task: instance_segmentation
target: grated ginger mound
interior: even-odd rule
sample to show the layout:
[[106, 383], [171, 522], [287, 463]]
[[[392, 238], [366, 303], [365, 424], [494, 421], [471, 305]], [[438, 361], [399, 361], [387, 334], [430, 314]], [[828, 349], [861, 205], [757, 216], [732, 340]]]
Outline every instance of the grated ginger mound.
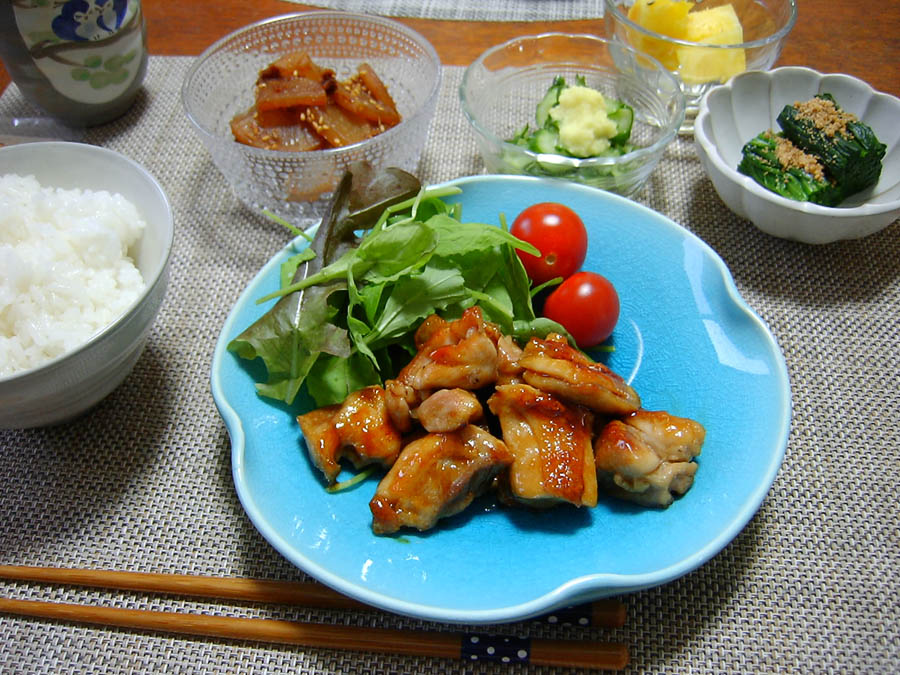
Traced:
[[564, 88], [559, 96], [559, 103], [550, 110], [550, 117], [558, 123], [560, 144], [576, 157], [591, 157], [599, 155], [610, 148], [610, 140], [617, 132], [615, 121], [610, 120], [606, 112], [606, 102], [601, 92], [582, 86], [573, 86]]

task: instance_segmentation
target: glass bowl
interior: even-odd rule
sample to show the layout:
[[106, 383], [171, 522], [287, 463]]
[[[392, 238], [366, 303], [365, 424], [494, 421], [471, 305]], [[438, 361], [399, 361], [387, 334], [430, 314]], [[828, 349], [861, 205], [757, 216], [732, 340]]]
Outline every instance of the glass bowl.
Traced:
[[[685, 102], [677, 80], [657, 62], [620, 43], [585, 34], [547, 33], [516, 38], [487, 50], [466, 69], [460, 89], [462, 109], [472, 127], [487, 171], [496, 174], [523, 174], [568, 180], [628, 196], [635, 194], [647, 180], [683, 121]], [[588, 86], [630, 105], [635, 112], [631, 138], [638, 148], [619, 157], [595, 157], [582, 159], [553, 154], [538, 153], [508, 141], [527, 123], [534, 125], [536, 107], [557, 75], [572, 83], [576, 76], [583, 76]]]
[[735, 44], [711, 44], [677, 39], [646, 28], [629, 19], [627, 14], [637, 0], [604, 0], [604, 16], [608, 35], [643, 52], [655, 57], [679, 79], [686, 97], [686, 116], [681, 132], [687, 134], [693, 132], [693, 121], [698, 111], [700, 99], [712, 87], [745, 70], [768, 70], [773, 66], [780, 54], [785, 41], [797, 19], [797, 0], [748, 0], [744, 1], [718, 0], [706, 0], [695, 3], [695, 11], [706, 10], [731, 4], [742, 27], [743, 41]]
[[[421, 35], [398, 22], [376, 16], [330, 11], [312, 11], [267, 19], [239, 29], [214, 43], [197, 58], [184, 80], [181, 95], [186, 114], [215, 163], [241, 201], [253, 210], [267, 210], [303, 228], [319, 220], [337, 183], [349, 165], [364, 160], [375, 168], [393, 166], [415, 172], [426, 141], [440, 87], [441, 65], [433, 46]], [[353, 74], [360, 63], [368, 62], [386, 85], [403, 119], [399, 124], [370, 139], [340, 148], [295, 152], [260, 149], [235, 142], [229, 125], [232, 118], [252, 106], [258, 72], [283, 54], [303, 50], [319, 65], [333, 69], [339, 81]]]

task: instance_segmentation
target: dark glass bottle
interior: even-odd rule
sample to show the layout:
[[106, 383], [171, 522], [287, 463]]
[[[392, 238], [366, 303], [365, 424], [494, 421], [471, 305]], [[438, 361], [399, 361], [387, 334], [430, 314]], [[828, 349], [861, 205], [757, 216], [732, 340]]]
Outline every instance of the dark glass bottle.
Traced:
[[0, 0], [0, 55], [9, 74], [25, 98], [53, 117], [70, 126], [90, 126], [105, 123], [122, 115], [132, 104], [143, 82], [147, 67], [146, 30], [140, 0], [69, 0], [65, 2], [43, 3], [33, 0]]

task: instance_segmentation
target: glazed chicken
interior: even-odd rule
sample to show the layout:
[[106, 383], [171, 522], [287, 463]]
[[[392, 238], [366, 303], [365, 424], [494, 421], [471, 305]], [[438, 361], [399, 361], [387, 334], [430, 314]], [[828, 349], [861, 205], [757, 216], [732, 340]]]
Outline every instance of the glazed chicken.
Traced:
[[369, 505], [373, 516], [372, 529], [377, 534], [393, 533], [405, 526], [427, 531], [440, 519], [459, 513], [488, 488], [495, 476], [512, 462], [512, 457], [504, 442], [477, 426], [467, 425], [454, 432], [428, 434], [412, 442], [404, 448], [397, 460], [379, 484]]
[[420, 392], [444, 388], [458, 388], [474, 390], [496, 382], [498, 372], [498, 357], [495, 330], [488, 331], [489, 325], [483, 320], [481, 310], [477, 306], [466, 309], [460, 319], [448, 322], [434, 315], [423, 323], [416, 335], [417, 354], [400, 372], [396, 379]]
[[477, 397], [472, 392], [462, 389], [456, 388], [439, 390], [424, 400], [415, 412], [415, 417], [425, 430], [429, 432], [443, 432], [454, 431], [470, 423], [476, 423], [483, 420], [483, 408]]
[[583, 407], [565, 404], [553, 395], [539, 390], [527, 384], [499, 385], [487, 403], [490, 409], [498, 418], [502, 429], [502, 436], [514, 458], [513, 463], [504, 477], [498, 481], [504, 500], [545, 508], [564, 501], [577, 506], [597, 506], [597, 480], [592, 443], [593, 415]]
[[451, 322], [433, 314], [421, 324], [414, 337], [416, 354], [385, 387], [371, 386], [349, 395], [343, 404], [322, 408], [297, 417], [314, 463], [333, 484], [345, 458], [358, 468], [374, 463], [388, 469], [370, 502], [373, 532], [389, 534], [405, 527], [428, 530], [440, 519], [459, 513], [481, 494], [493, 487], [502, 504], [544, 508], [560, 504], [594, 507], [600, 491], [648, 506], [665, 507], [691, 487], [706, 430], [699, 423], [664, 412], [642, 410], [640, 396], [620, 375], [571, 346], [563, 336], [532, 337], [523, 348], [484, 317], [476, 305]]
[[640, 410], [619, 420], [611, 421], [603, 427], [594, 444], [595, 462], [602, 487], [612, 495], [648, 506], [665, 507], [672, 503], [674, 494], [682, 495], [691, 487], [698, 465], [692, 459], [700, 454], [705, 437], [705, 428], [694, 420], [673, 416], [666, 412]]
[[562, 335], [552, 334], [545, 339], [530, 338], [518, 363], [522, 368], [524, 381], [537, 388], [556, 395], [564, 400], [584, 406], [598, 413], [613, 416], [628, 414], [638, 410], [641, 404], [638, 394], [623, 378], [606, 366], [592, 360], [582, 352], [572, 347]]
[[497, 385], [523, 383], [522, 376], [523, 369], [520, 363], [523, 351], [511, 336], [502, 335], [497, 339], [498, 362], [498, 374]]
[[334, 483], [341, 469], [340, 460], [347, 457], [357, 469], [373, 463], [386, 467], [391, 466], [399, 454], [403, 444], [402, 436], [392, 423], [387, 412], [384, 389], [377, 386], [370, 386], [350, 394], [342, 404], [320, 408], [299, 416], [298, 421], [308, 446], [312, 461], [323, 473], [328, 483]]
[[418, 351], [411, 361], [398, 374], [396, 378], [385, 383], [389, 414], [396, 427], [403, 431], [411, 429], [414, 410], [435, 390], [449, 388], [476, 390], [496, 382], [498, 375], [498, 352], [496, 344], [499, 334], [495, 327], [483, 320], [481, 309], [476, 306], [465, 310], [460, 319], [448, 322], [434, 314], [425, 320], [416, 333], [415, 342]]

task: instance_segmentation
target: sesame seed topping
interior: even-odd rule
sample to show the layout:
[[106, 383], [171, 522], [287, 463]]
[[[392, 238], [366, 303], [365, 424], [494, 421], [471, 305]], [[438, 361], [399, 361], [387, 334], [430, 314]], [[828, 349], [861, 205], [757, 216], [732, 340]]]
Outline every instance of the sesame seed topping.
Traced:
[[847, 133], [846, 125], [851, 122], [857, 121], [857, 117], [851, 113], [846, 112], [837, 108], [832, 100], [815, 97], [805, 102], [795, 102], [794, 106], [799, 118], [809, 120], [825, 134], [832, 137], [839, 133], [843, 135]]

